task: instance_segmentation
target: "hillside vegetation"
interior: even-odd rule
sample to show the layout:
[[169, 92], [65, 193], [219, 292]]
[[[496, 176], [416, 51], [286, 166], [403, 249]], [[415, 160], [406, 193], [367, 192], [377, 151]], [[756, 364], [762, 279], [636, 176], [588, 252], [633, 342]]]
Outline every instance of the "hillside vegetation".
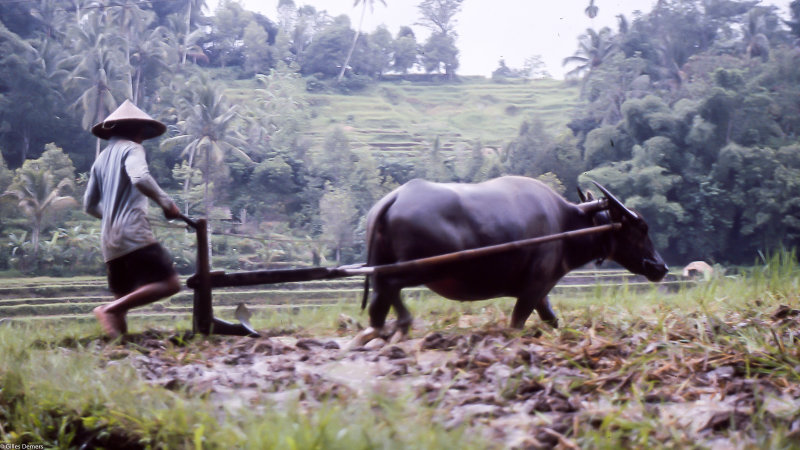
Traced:
[[[674, 266], [695, 260], [726, 264], [751, 264], [773, 251], [800, 246], [800, 144], [800, 0], [789, 3], [789, 12], [749, 1], [664, 0], [631, 19], [620, 17], [616, 28], [586, 29], [572, 55], [564, 55], [574, 84], [538, 79], [544, 75], [532, 65], [522, 70], [500, 63], [488, 81], [458, 75], [459, 50], [449, 25], [423, 43], [406, 26], [393, 37], [385, 28], [357, 33], [347, 16], [332, 17], [324, 11], [287, 1], [270, 17], [248, 11], [238, 2], [222, 2], [212, 15], [203, 15], [203, 2], [97, 2], [88, 7], [58, 0], [41, 3], [0, 3], [0, 246], [0, 271], [29, 275], [100, 274], [104, 268], [98, 252], [99, 226], [78, 208], [92, 161], [104, 145], [87, 131], [127, 98], [169, 127], [166, 135], [145, 142], [152, 174], [186, 214], [212, 221], [214, 267], [242, 269], [362, 261], [365, 213], [387, 192], [415, 177], [436, 181], [475, 183], [506, 174], [539, 178], [573, 201], [576, 187], [599, 182], [647, 219], [652, 239], [664, 258]], [[160, 236], [185, 274], [194, 257], [185, 255], [181, 232]], [[434, 24], [430, 0], [419, 3], [423, 27]], [[460, 2], [450, 2], [449, 20], [458, 16]], [[597, 14], [595, 6], [574, 14]]]

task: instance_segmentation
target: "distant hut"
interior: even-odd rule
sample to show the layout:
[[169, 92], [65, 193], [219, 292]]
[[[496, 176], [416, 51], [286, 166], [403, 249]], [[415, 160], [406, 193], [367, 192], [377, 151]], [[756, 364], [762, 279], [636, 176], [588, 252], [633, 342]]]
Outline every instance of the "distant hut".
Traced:
[[686, 278], [695, 278], [698, 274], [702, 275], [705, 280], [709, 280], [713, 276], [714, 270], [710, 265], [703, 261], [693, 261], [683, 268], [682, 276]]

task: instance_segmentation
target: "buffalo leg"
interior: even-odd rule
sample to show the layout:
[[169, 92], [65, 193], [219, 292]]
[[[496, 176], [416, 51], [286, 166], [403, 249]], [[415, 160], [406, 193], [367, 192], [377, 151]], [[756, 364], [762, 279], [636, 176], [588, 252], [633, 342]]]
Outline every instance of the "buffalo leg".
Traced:
[[393, 299], [392, 305], [394, 310], [397, 315], [397, 322], [398, 328], [402, 333], [404, 335], [408, 335], [409, 328], [413, 321], [413, 317], [403, 303], [398, 290], [398, 294]]
[[370, 317], [370, 326], [362, 331], [342, 349], [346, 352], [354, 348], [359, 347], [378, 337], [382, 337], [383, 329], [389, 310], [394, 303], [391, 297], [396, 297], [399, 302], [399, 289], [391, 290], [384, 285], [379, 283], [375, 283], [370, 299], [368, 310]]
[[519, 297], [515, 305], [513, 310], [510, 324], [512, 328], [520, 329], [524, 328], [524, 324], [533, 311], [534, 307], [534, 301], [525, 297]]
[[400, 289], [392, 287], [378, 281], [375, 286], [371, 295], [371, 299], [368, 310], [370, 318], [370, 326], [378, 330], [382, 329], [385, 323], [389, 310], [392, 306], [400, 302]]
[[551, 307], [546, 293], [550, 290], [537, 290], [531, 293], [527, 293], [517, 298], [517, 301], [513, 310], [511, 320], [511, 328], [523, 329], [526, 321], [535, 309], [543, 321], [554, 327], [557, 327], [557, 319], [555, 314]]
[[535, 308], [541, 319], [543, 321], [556, 328], [558, 327], [558, 320], [554, 311], [553, 311], [549, 301], [549, 297], [545, 296], [535, 307]]
[[403, 334], [407, 334], [413, 319], [410, 313], [402, 302], [400, 292], [402, 288], [378, 282], [373, 290], [371, 300], [369, 307], [370, 323], [371, 327], [377, 330], [381, 330], [384, 326], [390, 308], [393, 308], [397, 316], [397, 327]]

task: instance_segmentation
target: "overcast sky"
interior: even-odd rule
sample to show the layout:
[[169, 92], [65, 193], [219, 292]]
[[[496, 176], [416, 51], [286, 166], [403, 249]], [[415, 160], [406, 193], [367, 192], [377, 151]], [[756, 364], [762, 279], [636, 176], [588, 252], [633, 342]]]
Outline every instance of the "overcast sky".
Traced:
[[[498, 66], [498, 61], [503, 57], [510, 68], [522, 68], [526, 58], [539, 54], [553, 77], [560, 78], [569, 69], [562, 66], [562, 60], [575, 52], [578, 46], [578, 36], [588, 28], [599, 29], [606, 25], [616, 31], [616, 15], [623, 14], [632, 22], [634, 11], [649, 12], [657, 0], [594, 0], [600, 11], [593, 20], [583, 14], [589, 0], [464, 0], [461, 12], [456, 16], [460, 67], [457, 72], [461, 75], [490, 75]], [[429, 33], [415, 23], [419, 21], [418, 0], [385, 0], [386, 6], [375, 0], [372, 13], [368, 7], [362, 31], [369, 32], [384, 24], [394, 36], [401, 25], [411, 26], [422, 43]], [[311, 5], [332, 15], [348, 14], [355, 29], [358, 25], [362, 6], [353, 7], [354, 0], [294, 0], [298, 6]], [[260, 12], [274, 21], [277, 17], [277, 0], [242, 0], [245, 9]], [[789, 1], [768, 0], [761, 3], [778, 5], [784, 15], [788, 9]], [[217, 0], [208, 0], [209, 8], [215, 8]]]

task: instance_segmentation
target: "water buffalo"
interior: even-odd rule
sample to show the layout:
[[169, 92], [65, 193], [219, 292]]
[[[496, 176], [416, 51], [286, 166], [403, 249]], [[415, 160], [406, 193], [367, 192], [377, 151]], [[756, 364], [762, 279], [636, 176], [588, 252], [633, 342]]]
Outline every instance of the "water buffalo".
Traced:
[[634, 273], [643, 275], [652, 281], [660, 281], [669, 270], [648, 237], [648, 226], [640, 215], [626, 207], [602, 186], [597, 185], [606, 199], [587, 199], [579, 189], [583, 203], [572, 204], [540, 181], [518, 176], [507, 176], [477, 184], [437, 183], [416, 179], [407, 183], [385, 196], [369, 211], [367, 219], [367, 266], [378, 266], [585, 228], [614, 222], [622, 224], [615, 230], [556, 241], [469, 260], [437, 265], [421, 270], [388, 275], [372, 274], [366, 281], [364, 308], [371, 279], [373, 286], [369, 312], [373, 336], [382, 331], [390, 306], [397, 312], [399, 329], [405, 334], [413, 319], [401, 301], [400, 292], [406, 286], [425, 285], [443, 297], [461, 301], [481, 300], [507, 296], [517, 298], [510, 325], [521, 329], [534, 308], [545, 322], [557, 327], [557, 319], [548, 301], [547, 294], [566, 273], [594, 260], [611, 259]]

